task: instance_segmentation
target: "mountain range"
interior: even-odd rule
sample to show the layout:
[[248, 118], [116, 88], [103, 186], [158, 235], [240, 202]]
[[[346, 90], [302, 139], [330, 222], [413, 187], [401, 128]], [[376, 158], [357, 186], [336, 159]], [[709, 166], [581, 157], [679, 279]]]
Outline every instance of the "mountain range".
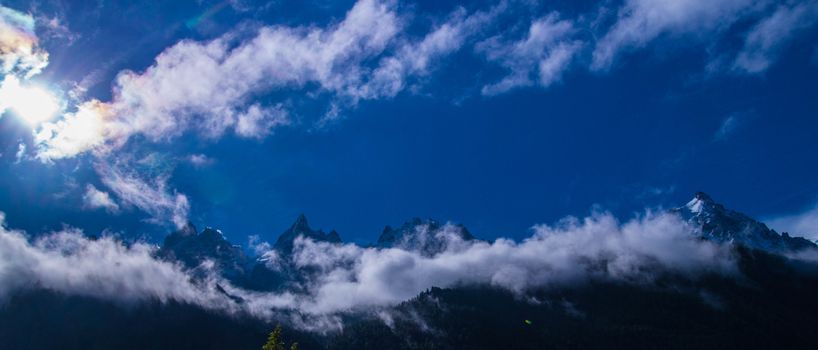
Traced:
[[[206, 262], [213, 262], [215, 266], [225, 277], [241, 286], [259, 290], [275, 290], [291, 280], [300, 277], [291, 262], [295, 242], [299, 238], [334, 244], [342, 244], [341, 236], [334, 230], [328, 233], [311, 228], [305, 215], [301, 214], [289, 228], [279, 235], [272, 248], [278, 258], [276, 267], [272, 269], [267, 256], [249, 258], [241, 247], [230, 243], [218, 230], [207, 228], [198, 234], [192, 223], [167, 236], [158, 254], [162, 258], [180, 262], [190, 269], [196, 271]], [[713, 200], [707, 193], [699, 192], [685, 205], [668, 211], [678, 215], [698, 233], [702, 239], [716, 242], [733, 244], [774, 253], [789, 253], [817, 247], [815, 242], [799, 237], [792, 237], [787, 232], [779, 233], [764, 224], [736, 211], [728, 209]], [[477, 239], [462, 224], [447, 224], [431, 219], [413, 218], [396, 228], [386, 225], [373, 247], [382, 248], [395, 248], [418, 252], [425, 256], [433, 256], [442, 252], [457, 242], [469, 242]]]
[[[762, 223], [713, 201], [706, 193], [698, 193], [685, 205], [668, 211], [694, 230], [700, 240], [730, 245], [739, 271], [738, 276], [707, 272], [694, 278], [682, 273], [667, 272], [659, 274], [652, 283], [629, 283], [607, 279], [527, 290], [524, 295], [485, 284], [465, 284], [442, 288], [433, 287], [397, 305], [367, 311], [340, 313], [334, 320], [344, 325], [340, 330], [309, 332], [286, 326], [284, 332], [304, 349], [375, 349], [622, 348], [816, 348], [813, 326], [818, 319], [818, 263], [792, 257], [818, 248], [814, 242], [770, 229]], [[274, 323], [236, 315], [225, 315], [178, 302], [153, 302], [124, 306], [88, 297], [66, 296], [46, 289], [15, 294], [0, 307], [0, 342], [4, 349], [52, 348], [75, 349], [181, 349], [251, 349], [260, 347]], [[301, 237], [323, 244], [338, 245], [343, 242], [339, 233], [312, 229], [303, 214], [264, 253], [254, 257], [230, 242], [217, 229], [207, 228], [199, 232], [191, 223], [167, 236], [155, 257], [183, 265], [196, 278], [216, 271], [239, 287], [254, 291], [288, 291], [321, 273], [293, 263]], [[461, 225], [414, 218], [396, 228], [386, 226], [372, 248], [412, 251], [431, 258], [481, 241]]]

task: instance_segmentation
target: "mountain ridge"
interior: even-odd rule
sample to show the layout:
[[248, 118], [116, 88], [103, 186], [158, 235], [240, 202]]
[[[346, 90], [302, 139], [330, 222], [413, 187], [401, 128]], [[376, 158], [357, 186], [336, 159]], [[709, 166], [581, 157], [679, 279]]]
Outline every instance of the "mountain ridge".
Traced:
[[[300, 237], [330, 244], [343, 244], [340, 234], [334, 230], [326, 233], [322, 230], [310, 227], [307, 217], [302, 212], [290, 227], [280, 234], [268, 253], [258, 256], [247, 256], [240, 246], [231, 244], [220, 231], [209, 227], [198, 233], [192, 222], [167, 236], [158, 254], [162, 259], [177, 260], [192, 270], [202, 269], [206, 261], [212, 261], [217, 269], [227, 278], [238, 285], [256, 290], [277, 290], [309, 277], [311, 272], [295, 265], [293, 258], [295, 241]], [[677, 215], [698, 232], [701, 238], [721, 243], [736, 244], [777, 254], [785, 254], [818, 247], [815, 243], [800, 237], [791, 237], [788, 233], [781, 234], [750, 217], [716, 202], [704, 192], [697, 192], [692, 199], [683, 206], [671, 209], [669, 213]], [[477, 240], [463, 224], [442, 223], [433, 219], [412, 218], [396, 228], [387, 225], [371, 247], [379, 249], [400, 249], [416, 252], [426, 257], [432, 257], [450, 249], [462, 247]]]
[[794, 237], [785, 232], [780, 234], [763, 223], [735, 210], [729, 209], [723, 205], [714, 201], [709, 195], [703, 192], [697, 192], [692, 199], [683, 206], [671, 210], [700, 231], [703, 238], [719, 242], [732, 243], [740, 243], [752, 248], [776, 252], [796, 251], [808, 248], [815, 248], [816, 244], [802, 237]]

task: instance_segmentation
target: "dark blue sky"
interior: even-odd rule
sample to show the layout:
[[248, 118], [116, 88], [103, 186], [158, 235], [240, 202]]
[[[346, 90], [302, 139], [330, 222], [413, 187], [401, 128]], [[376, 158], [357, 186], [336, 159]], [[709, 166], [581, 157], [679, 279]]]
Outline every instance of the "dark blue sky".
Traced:
[[[90, 152], [46, 162], [39, 160], [32, 128], [8, 112], [0, 121], [0, 210], [6, 213], [8, 225], [34, 233], [71, 224], [95, 235], [105, 230], [158, 239], [173, 227], [163, 214], [133, 203], [108, 180], [101, 164], [116, 164], [140, 179], [163, 179], [166, 193], [184, 195], [190, 204], [187, 217], [197, 225], [218, 227], [237, 244], [256, 233], [271, 241], [303, 211], [314, 227], [338, 230], [345, 241], [373, 242], [385, 224], [397, 225], [415, 216], [462, 222], [479, 238], [526, 237], [532, 224], [553, 222], [567, 215], [584, 216], [595, 210], [608, 210], [625, 219], [648, 208], [676, 207], [690, 199], [695, 191], [705, 191], [729, 207], [763, 219], [792, 215], [808, 216], [818, 197], [818, 87], [818, 30], [809, 16], [818, 6], [813, 3], [768, 3], [751, 14], [727, 8], [734, 21], [689, 27], [656, 24], [657, 34], [622, 50], [605, 69], [593, 69], [595, 51], [620, 22], [638, 16], [638, 1], [528, 5], [511, 1], [499, 15], [445, 57], [438, 57], [426, 74], [407, 75], [408, 86], [394, 95], [351, 102], [323, 81], [253, 90], [243, 103], [280, 104], [288, 111], [289, 124], [275, 127], [268, 136], [247, 138], [229, 132], [217, 137], [203, 136], [194, 127], [158, 140], [136, 133], [104, 156]], [[286, 1], [266, 3], [168, 2], [10, 2], [3, 5], [31, 15], [40, 24], [56, 18], [65, 29], [37, 29], [41, 47], [50, 53], [49, 65], [35, 80], [67, 95], [75, 84], [88, 85], [83, 100], [117, 101], [111, 90], [117, 73], [127, 69], [142, 75], [160, 54], [183, 39], [198, 43], [228, 35], [236, 37], [230, 45], [235, 48], [252, 39], [260, 26], [330, 28], [343, 20], [355, 1]], [[570, 63], [552, 83], [526, 83], [498, 94], [481, 94], [481, 88], [501, 80], [513, 68], [527, 63], [509, 51], [493, 60], [483, 53], [492, 39], [503, 44], [524, 39], [532, 22], [547, 17], [553, 10], [576, 27], [563, 43], [579, 43]], [[735, 64], [751, 34], [768, 17], [787, 9], [807, 12], [795, 20], [797, 29], [774, 38], [782, 43], [766, 53], [772, 64], [760, 71], [739, 70]], [[437, 2], [405, 3], [388, 3], [404, 24], [393, 44], [422, 39], [430, 29], [452, 18], [458, 4]], [[88, 183], [111, 196], [120, 209], [110, 212], [83, 202]], [[354, 63], [356, 68], [373, 70], [387, 53]], [[494, 7], [492, 2], [469, 3], [463, 12], [468, 15]], [[318, 122], [332, 105], [340, 105], [339, 117], [326, 124]], [[187, 162], [191, 155], [204, 155], [206, 160], [197, 165]], [[334, 67], [342, 77], [352, 68], [346, 64]], [[543, 60], [558, 48], [545, 43]], [[26, 146], [21, 159], [16, 156], [21, 144]], [[205, 123], [194, 116], [190, 124]]]

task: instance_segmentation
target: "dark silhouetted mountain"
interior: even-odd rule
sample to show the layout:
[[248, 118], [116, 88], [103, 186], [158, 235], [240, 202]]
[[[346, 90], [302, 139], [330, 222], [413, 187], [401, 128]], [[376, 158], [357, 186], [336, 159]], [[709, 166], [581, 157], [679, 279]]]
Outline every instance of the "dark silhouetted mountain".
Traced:
[[338, 233], [334, 230], [327, 234], [320, 230], [315, 230], [311, 229], [304, 214], [300, 214], [292, 226], [282, 233], [274, 244], [274, 248], [278, 251], [285, 254], [291, 254], [293, 249], [294, 243], [297, 237], [301, 236], [317, 241], [321, 241], [333, 243], [341, 243], [341, 239]]
[[475, 239], [467, 229], [462, 225], [443, 225], [436, 221], [431, 219], [426, 219], [414, 218], [396, 229], [386, 226], [377, 241], [377, 246], [381, 248], [400, 248], [411, 251], [417, 251], [428, 256], [432, 256], [446, 250], [452, 244], [458, 242], [471, 241]]
[[202, 264], [208, 261], [214, 262], [216, 270], [227, 278], [236, 281], [242, 280], [249, 267], [249, 262], [241, 247], [233, 245], [227, 241], [220, 231], [209, 227], [197, 234], [196, 228], [191, 222], [184, 227], [172, 233], [165, 238], [163, 245], [157, 253], [158, 256], [165, 259], [178, 261], [194, 271], [205, 268]]
[[711, 196], [699, 191], [685, 206], [672, 210], [680, 215], [690, 224], [701, 231], [702, 236], [707, 239], [722, 242], [731, 242], [745, 245], [752, 248], [761, 249], [774, 252], [780, 252], [795, 251], [807, 248], [816, 248], [815, 243], [800, 237], [790, 237], [788, 233], [781, 234], [769, 228], [764, 224], [736, 211], [728, 209], [712, 200]]
[[291, 261], [295, 240], [299, 237], [321, 242], [338, 243], [342, 242], [339, 234], [333, 229], [329, 234], [319, 230], [313, 230], [309, 225], [305, 214], [300, 214], [291, 226], [279, 236], [273, 247], [273, 251], [264, 256], [257, 258], [245, 284], [248, 288], [267, 291], [280, 290], [297, 286], [298, 282], [302, 282], [309, 271], [298, 270]]

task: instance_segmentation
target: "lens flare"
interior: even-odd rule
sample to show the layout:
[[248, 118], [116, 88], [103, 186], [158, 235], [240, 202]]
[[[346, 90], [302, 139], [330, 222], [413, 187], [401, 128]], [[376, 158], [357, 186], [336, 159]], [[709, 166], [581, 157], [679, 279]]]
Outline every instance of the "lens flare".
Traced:
[[47, 90], [36, 86], [23, 86], [17, 78], [13, 76], [7, 76], [0, 87], [0, 112], [7, 109], [12, 111], [18, 116], [32, 126], [37, 126], [53, 118], [61, 108], [58, 99], [51, 93]]

